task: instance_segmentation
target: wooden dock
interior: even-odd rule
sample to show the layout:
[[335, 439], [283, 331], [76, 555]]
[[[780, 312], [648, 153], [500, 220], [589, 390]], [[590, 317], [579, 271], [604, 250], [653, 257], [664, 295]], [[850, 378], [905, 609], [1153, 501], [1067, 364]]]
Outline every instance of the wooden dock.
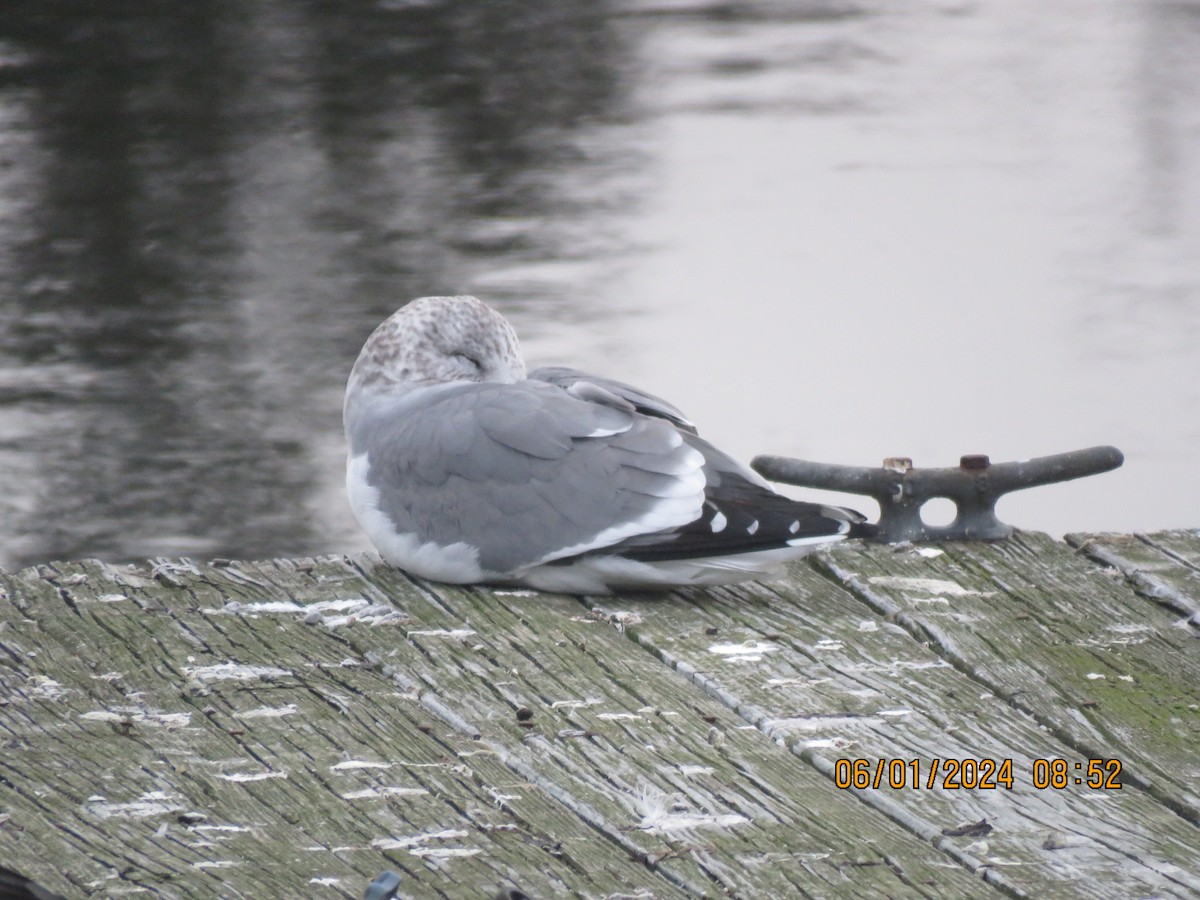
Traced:
[[652, 596], [581, 598], [427, 585], [365, 557], [198, 564], [173, 559], [130, 568], [88, 561], [0, 574], [0, 862], [66, 897], [358, 898], [381, 871], [401, 874], [401, 897], [485, 898], [513, 886], [536, 898], [1200, 897], [1200, 531], [1142, 536], [1071, 536], [1064, 543], [1030, 532], [997, 544], [843, 547], [816, 555], [776, 583]]

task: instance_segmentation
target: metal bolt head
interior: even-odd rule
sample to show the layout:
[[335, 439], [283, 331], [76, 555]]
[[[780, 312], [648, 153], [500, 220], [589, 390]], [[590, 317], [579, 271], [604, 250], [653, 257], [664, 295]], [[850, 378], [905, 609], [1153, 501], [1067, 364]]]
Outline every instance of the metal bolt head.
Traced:
[[983, 454], [971, 454], [969, 455], [963, 455], [960, 459], [960, 467], [963, 469], [974, 470], [987, 469], [990, 465], [990, 460], [988, 456]]
[[905, 457], [890, 457], [884, 459], [882, 466], [884, 469], [898, 472], [906, 472], [913, 468], [912, 459]]

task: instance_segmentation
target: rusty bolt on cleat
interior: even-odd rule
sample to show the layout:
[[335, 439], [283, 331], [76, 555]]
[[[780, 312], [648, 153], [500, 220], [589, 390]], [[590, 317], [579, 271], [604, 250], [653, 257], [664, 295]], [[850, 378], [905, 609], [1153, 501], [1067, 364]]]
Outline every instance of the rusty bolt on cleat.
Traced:
[[[766, 478], [782, 483], [866, 495], [878, 501], [882, 513], [872, 540], [885, 543], [969, 539], [998, 540], [1010, 536], [1014, 529], [996, 518], [995, 505], [1000, 496], [1013, 491], [1097, 474], [1120, 467], [1125, 457], [1116, 447], [1101, 446], [1020, 461], [992, 464], [985, 454], [962, 455], [958, 468], [915, 468], [910, 458], [900, 457], [885, 459], [881, 468], [847, 466], [763, 455], [754, 458], [750, 465]], [[943, 526], [927, 525], [920, 517], [921, 506], [933, 498], [950, 499], [958, 511], [952, 523]]]

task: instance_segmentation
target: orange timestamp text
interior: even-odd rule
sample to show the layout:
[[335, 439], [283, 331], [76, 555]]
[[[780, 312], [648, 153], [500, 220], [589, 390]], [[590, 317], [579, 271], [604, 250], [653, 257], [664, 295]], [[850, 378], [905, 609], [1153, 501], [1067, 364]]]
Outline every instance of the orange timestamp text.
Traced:
[[[935, 758], [926, 760], [893, 758], [865, 759], [838, 758], [834, 764], [834, 784], [841, 789], [855, 788], [930, 789], [937, 787], [949, 790], [1012, 790], [1018, 778], [1013, 759], [979, 758]], [[1108, 790], [1121, 788], [1121, 761], [1114, 759], [1091, 759], [1074, 762], [1060, 758], [1035, 758], [1025, 774], [1034, 789], [1063, 789], [1073, 785]]]

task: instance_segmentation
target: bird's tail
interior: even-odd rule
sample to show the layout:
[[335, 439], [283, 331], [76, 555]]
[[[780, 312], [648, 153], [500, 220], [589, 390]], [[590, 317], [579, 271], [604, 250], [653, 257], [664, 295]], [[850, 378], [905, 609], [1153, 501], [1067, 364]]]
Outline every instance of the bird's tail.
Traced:
[[865, 521], [851, 523], [848, 533], [848, 537], [868, 540], [873, 539], [878, 535], [879, 531], [878, 525]]

